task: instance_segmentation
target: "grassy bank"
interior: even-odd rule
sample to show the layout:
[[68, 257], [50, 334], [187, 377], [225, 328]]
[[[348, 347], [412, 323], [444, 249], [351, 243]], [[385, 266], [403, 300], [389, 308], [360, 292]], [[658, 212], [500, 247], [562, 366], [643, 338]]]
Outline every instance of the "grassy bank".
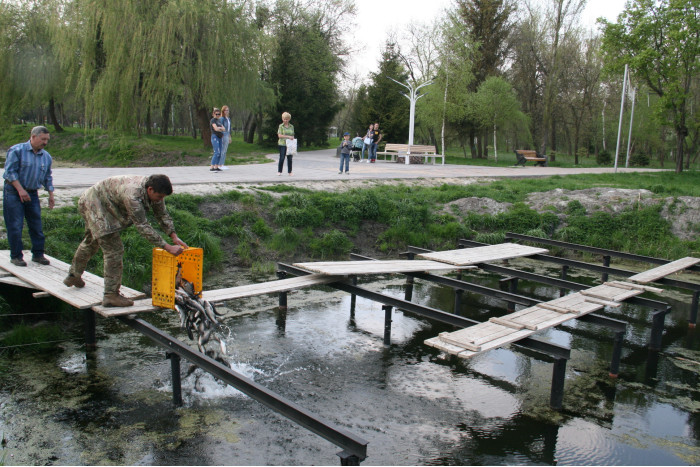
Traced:
[[[138, 135], [109, 132], [100, 129], [88, 130], [66, 126], [64, 133], [51, 133], [51, 140], [47, 149], [55, 160], [59, 162], [94, 167], [147, 167], [170, 166], [204, 166], [210, 164], [212, 153], [211, 148], [206, 148], [201, 139], [195, 139], [190, 136]], [[226, 165], [235, 165], [266, 162], [266, 154], [277, 153], [276, 145], [262, 145], [245, 143], [241, 134], [234, 133], [227, 152]], [[32, 125], [14, 125], [6, 128], [0, 128], [0, 148], [8, 148], [17, 143], [28, 141]], [[326, 149], [313, 147], [299, 150]], [[0, 158], [5, 159], [4, 151]], [[54, 130], [51, 125], [48, 130]]]

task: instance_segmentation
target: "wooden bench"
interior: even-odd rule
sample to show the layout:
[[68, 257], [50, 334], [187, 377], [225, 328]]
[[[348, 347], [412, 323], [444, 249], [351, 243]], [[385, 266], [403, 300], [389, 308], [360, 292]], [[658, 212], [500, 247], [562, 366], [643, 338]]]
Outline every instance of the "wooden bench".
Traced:
[[541, 166], [547, 166], [547, 157], [538, 155], [536, 151], [532, 150], [515, 150], [517, 161], [516, 165], [520, 165], [524, 166], [528, 161], [536, 162], [536, 165]]
[[424, 163], [430, 158], [432, 159], [432, 163], [435, 164], [437, 158], [442, 158], [442, 164], [444, 164], [444, 156], [437, 153], [435, 145], [411, 145], [405, 144], [387, 143], [383, 151], [377, 152], [377, 156], [382, 155], [385, 161], [389, 156], [393, 162], [405, 163], [405, 156], [410, 155], [409, 163]]

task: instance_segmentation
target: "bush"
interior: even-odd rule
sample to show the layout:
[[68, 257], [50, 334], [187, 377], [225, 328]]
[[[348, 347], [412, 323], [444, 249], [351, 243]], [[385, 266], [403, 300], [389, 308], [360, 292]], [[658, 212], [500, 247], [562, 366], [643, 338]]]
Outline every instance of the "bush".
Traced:
[[596, 156], [596, 160], [597, 164], [602, 166], [607, 165], [611, 165], [612, 163], [612, 157], [608, 151], [607, 150], [603, 150]]
[[344, 233], [335, 229], [325, 234], [319, 239], [315, 239], [310, 242], [310, 247], [313, 254], [321, 257], [322, 258], [330, 258], [348, 254], [351, 250], [353, 246], [352, 242], [347, 237]]
[[649, 165], [650, 163], [650, 159], [648, 155], [644, 154], [635, 154], [630, 157], [630, 158], [629, 162], [631, 167], [645, 167]]

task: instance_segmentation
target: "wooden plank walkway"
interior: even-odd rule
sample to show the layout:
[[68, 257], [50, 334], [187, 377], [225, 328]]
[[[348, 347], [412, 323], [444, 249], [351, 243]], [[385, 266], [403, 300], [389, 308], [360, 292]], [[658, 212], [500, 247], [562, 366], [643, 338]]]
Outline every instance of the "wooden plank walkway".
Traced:
[[[342, 277], [319, 274], [308, 275], [254, 284], [249, 284], [241, 286], [202, 292], [202, 298], [214, 304], [229, 300], [255, 296], [289, 291], [316, 285], [320, 285], [342, 280]], [[132, 307], [112, 307], [94, 306], [93, 310], [105, 317], [112, 317], [136, 313], [154, 311], [161, 308], [152, 305], [151, 298], [136, 301]]]
[[630, 283], [617, 281], [610, 282], [514, 312], [502, 317], [492, 318], [487, 322], [449, 333], [445, 332], [436, 337], [425, 340], [425, 344], [461, 358], [470, 358], [482, 352], [504, 346], [529, 336], [538, 331], [560, 325], [567, 321], [598, 310], [606, 306], [619, 306], [624, 300], [647, 291], [661, 292], [663, 290]]
[[[68, 273], [70, 265], [50, 256], [46, 255], [52, 264], [46, 266], [40, 265], [29, 260], [31, 252], [26, 250], [23, 255], [27, 260], [27, 267], [20, 267], [13, 265], [10, 261], [10, 252], [3, 249], [0, 253], [0, 267], [37, 289], [48, 293], [64, 301], [77, 308], [82, 309], [90, 308], [101, 303], [104, 291], [104, 283], [102, 278], [86, 271], [82, 277], [86, 284], [84, 288], [67, 287], [62, 283]], [[129, 298], [136, 299], [144, 297], [144, 293], [122, 286], [121, 293]]]
[[533, 247], [512, 243], [502, 243], [504, 244], [490, 245], [481, 247], [467, 248], [418, 254], [417, 256], [430, 260], [452, 264], [458, 266], [463, 266], [496, 261], [531, 255], [548, 253], [548, 250], [540, 248]]
[[346, 261], [324, 262], [314, 262], [296, 263], [293, 265], [316, 273], [332, 275], [352, 275], [418, 272], [442, 270], [465, 269], [465, 267], [450, 265], [443, 262], [420, 260], [379, 260], [375, 261]]
[[20, 279], [8, 272], [0, 269], [0, 283], [3, 283], [11, 285], [23, 287], [33, 289], [37, 288], [28, 283]]
[[630, 277], [626, 280], [628, 280], [644, 284], [654, 281], [671, 274], [678, 272], [694, 265], [700, 262], [700, 258], [686, 257], [681, 259], [665, 264], [653, 269], [648, 270]]

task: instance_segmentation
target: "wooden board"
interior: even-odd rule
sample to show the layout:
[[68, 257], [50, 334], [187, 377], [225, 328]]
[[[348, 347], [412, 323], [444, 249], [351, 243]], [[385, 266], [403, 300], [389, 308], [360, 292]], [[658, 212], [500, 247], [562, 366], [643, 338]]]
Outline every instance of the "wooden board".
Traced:
[[694, 265], [700, 263], [700, 258], [688, 257], [683, 258], [626, 278], [627, 280], [641, 283], [643, 284], [655, 281], [668, 275], [678, 272]]
[[508, 259], [525, 256], [548, 253], [548, 250], [539, 248], [510, 243], [502, 243], [504, 244], [491, 245], [487, 246], [418, 254], [417, 256], [430, 260], [441, 262], [458, 266], [462, 266]]
[[3, 283], [11, 285], [23, 287], [33, 289], [37, 289], [34, 286], [16, 277], [10, 273], [4, 270], [0, 270], [0, 283]]
[[332, 275], [354, 275], [377, 274], [397, 273], [460, 269], [465, 268], [451, 266], [442, 262], [419, 260], [379, 260], [375, 261], [349, 261], [296, 263], [293, 265], [316, 273]]
[[[540, 304], [473, 326], [449, 333], [445, 332], [436, 337], [425, 340], [425, 344], [451, 354], [464, 358], [469, 358], [480, 353], [512, 343], [529, 336], [540, 330], [557, 326], [567, 321], [603, 308], [608, 303], [618, 304], [610, 299], [621, 301], [645, 292], [645, 288], [622, 288], [611, 285], [600, 285], [587, 290], [574, 293]], [[605, 301], [597, 298], [593, 303], [587, 294], [597, 297], [606, 297]], [[526, 327], [518, 330], [519, 324]]]
[[[325, 284], [342, 280], [342, 277], [319, 274], [302, 276], [279, 280], [222, 289], [211, 290], [202, 292], [202, 298], [214, 304], [229, 300], [288, 291], [311, 286]], [[153, 306], [151, 298], [136, 301], [132, 307], [112, 307], [94, 306], [93, 310], [105, 317], [111, 317], [159, 310], [172, 311], [168, 309]]]
[[[85, 272], [82, 277], [86, 284], [84, 288], [67, 287], [62, 283], [68, 273], [70, 265], [47, 255], [51, 265], [40, 265], [29, 260], [26, 267], [15, 266], [10, 261], [10, 252], [3, 249], [0, 253], [0, 267], [37, 289], [44, 291], [64, 301], [77, 308], [82, 309], [90, 308], [96, 305], [101, 304], [104, 292], [104, 283], [102, 278], [93, 274]], [[143, 298], [145, 294], [122, 285], [120, 293], [130, 298]], [[24, 258], [31, 258], [31, 252], [24, 251]]]

